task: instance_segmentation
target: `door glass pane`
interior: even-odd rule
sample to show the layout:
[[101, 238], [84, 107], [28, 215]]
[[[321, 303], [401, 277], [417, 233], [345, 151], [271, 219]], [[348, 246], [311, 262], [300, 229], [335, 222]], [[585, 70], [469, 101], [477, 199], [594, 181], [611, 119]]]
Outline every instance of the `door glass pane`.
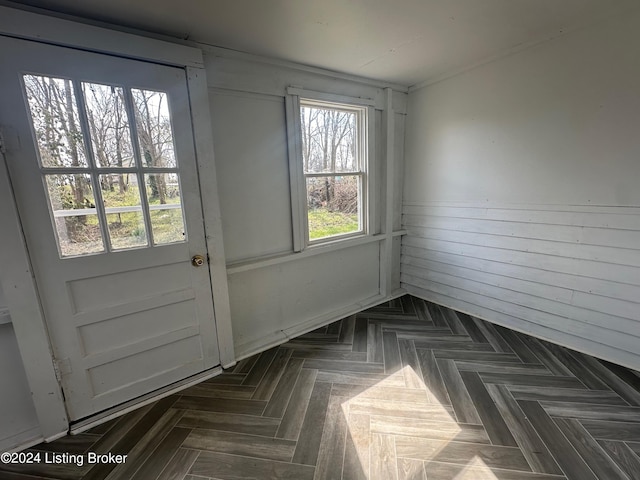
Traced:
[[100, 186], [105, 208], [111, 245], [114, 250], [144, 246], [148, 244], [137, 179], [137, 174], [118, 174], [100, 175]]
[[346, 176], [306, 177], [308, 211], [309, 241], [327, 237], [358, 232], [362, 230], [359, 219], [360, 200], [359, 202], [360, 177], [355, 175]]
[[[60, 253], [64, 257], [149, 246], [150, 227], [153, 233], [154, 246], [187, 241], [178, 172], [175, 155], [174, 138], [167, 93], [158, 91], [131, 88], [130, 94], [120, 86], [81, 82], [81, 93], [87, 119], [81, 125], [74, 82], [68, 79], [26, 74], [23, 78], [38, 152], [43, 167], [86, 169], [86, 173], [55, 175], [43, 174], [51, 207]], [[150, 172], [144, 175], [144, 189], [139, 184], [140, 167], [167, 169], [162, 173]], [[96, 209], [93, 188], [100, 188], [103, 204]], [[94, 159], [90, 163], [84, 142], [86, 138]], [[141, 197], [144, 192], [149, 204], [148, 218]], [[139, 146], [142, 163], [138, 165], [134, 151]], [[137, 136], [138, 144], [130, 137], [134, 131]], [[107, 240], [103, 239], [102, 231], [110, 233]], [[133, 112], [126, 106], [133, 99]], [[107, 173], [100, 173], [105, 168], [114, 169]], [[118, 173], [119, 168], [132, 170]], [[92, 179], [100, 184], [92, 186]], [[99, 223], [106, 218], [106, 226]]]
[[172, 127], [167, 95], [163, 92], [135, 89], [131, 89], [133, 99], [136, 127], [143, 167], [176, 167]]
[[43, 167], [87, 167], [87, 161], [78, 114], [76, 99], [72, 80], [34, 75], [23, 75], [25, 90], [31, 115], [32, 123], [41, 163]]
[[45, 175], [45, 179], [60, 251], [62, 257], [104, 252], [104, 247], [95, 204], [95, 200], [90, 176], [83, 174], [70, 174], [66, 175]]
[[145, 181], [147, 197], [149, 205], [154, 240], [154, 244], [158, 245], [185, 241], [186, 237], [181, 201], [181, 194], [179, 182], [179, 177], [177, 173], [165, 173], [161, 174], [149, 174], [145, 175]]
[[134, 158], [129, 125], [125, 104], [124, 90], [120, 87], [89, 83], [82, 83], [82, 87], [85, 103], [93, 153], [96, 164], [99, 168], [114, 167], [134, 167]]

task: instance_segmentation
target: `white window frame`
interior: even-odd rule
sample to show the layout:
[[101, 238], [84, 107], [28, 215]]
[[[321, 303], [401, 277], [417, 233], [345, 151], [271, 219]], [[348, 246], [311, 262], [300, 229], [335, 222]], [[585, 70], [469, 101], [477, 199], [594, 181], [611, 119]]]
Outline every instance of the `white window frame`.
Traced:
[[[307, 248], [345, 241], [350, 239], [372, 235], [375, 216], [375, 101], [371, 99], [311, 91], [297, 87], [288, 87], [285, 99], [287, 126], [288, 150], [293, 232], [293, 252], [300, 252]], [[360, 230], [353, 232], [313, 240], [309, 239], [306, 176], [303, 170], [301, 115], [301, 101], [312, 106], [352, 109], [360, 112], [361, 123], [358, 128], [359, 144], [360, 168], [358, 172], [344, 172], [344, 175], [359, 175], [361, 184], [359, 201]], [[324, 174], [311, 174], [310, 176], [334, 176], [334, 173]]]

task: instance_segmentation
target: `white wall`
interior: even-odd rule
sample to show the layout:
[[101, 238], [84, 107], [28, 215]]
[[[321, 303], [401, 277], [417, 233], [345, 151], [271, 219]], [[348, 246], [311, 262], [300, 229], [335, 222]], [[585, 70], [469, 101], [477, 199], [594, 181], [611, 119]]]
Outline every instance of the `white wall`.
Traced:
[[3, 292], [0, 287], [0, 425], [0, 452], [18, 445], [26, 443], [40, 437], [40, 431], [27, 380], [18, 348]]
[[403, 226], [410, 231], [402, 244], [402, 285], [414, 294], [473, 314], [638, 369], [640, 365], [640, 132], [640, 65], [636, 48], [640, 43], [640, 13], [635, 13], [586, 28], [411, 93], [407, 120], [406, 165]]
[[[375, 99], [376, 151], [371, 159], [375, 168], [377, 209], [374, 233], [384, 232], [384, 212], [386, 208], [386, 154], [385, 90], [377, 86], [319, 71], [283, 64], [276, 65], [258, 57], [231, 53], [218, 49], [207, 49], [205, 53], [213, 126], [214, 144], [227, 264], [234, 340], [236, 356], [240, 358], [353, 312], [385, 298], [381, 293], [381, 260], [385, 236], [381, 235], [377, 241], [344, 248], [317, 247], [299, 254], [293, 253], [291, 202], [285, 114], [285, 93], [288, 86], [297, 86], [310, 90]], [[390, 206], [395, 201], [395, 227], [400, 225], [400, 199], [403, 137], [406, 94], [397, 93], [393, 94], [393, 128], [398, 141], [393, 144], [396, 167], [393, 173], [395, 194], [390, 196]], [[394, 258], [391, 291], [399, 289], [399, 247]]]

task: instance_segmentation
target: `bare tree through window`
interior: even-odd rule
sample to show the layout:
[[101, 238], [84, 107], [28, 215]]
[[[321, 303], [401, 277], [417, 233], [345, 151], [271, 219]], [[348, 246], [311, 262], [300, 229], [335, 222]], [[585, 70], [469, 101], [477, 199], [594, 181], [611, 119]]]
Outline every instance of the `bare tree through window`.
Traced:
[[24, 87], [30, 111], [34, 136], [61, 256], [65, 257], [148, 246], [166, 244], [185, 241], [186, 236], [168, 95], [164, 92], [85, 82], [39, 75], [23, 75]]

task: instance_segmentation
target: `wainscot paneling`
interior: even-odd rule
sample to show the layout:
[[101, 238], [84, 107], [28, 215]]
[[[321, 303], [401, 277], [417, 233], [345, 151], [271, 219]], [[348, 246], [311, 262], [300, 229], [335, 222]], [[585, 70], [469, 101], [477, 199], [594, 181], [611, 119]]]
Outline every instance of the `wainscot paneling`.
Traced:
[[636, 369], [640, 366], [640, 208], [597, 206], [493, 205], [462, 203], [404, 204], [403, 211], [403, 227], [408, 233], [402, 240], [401, 283], [407, 291], [430, 300]]
[[[400, 289], [400, 241], [401, 207], [404, 176], [404, 136], [407, 94], [377, 82], [210, 47], [204, 47], [210, 99], [218, 187], [225, 247], [232, 324], [236, 358], [238, 360], [403, 293]], [[375, 141], [369, 154], [370, 197], [372, 201], [368, 235], [309, 247], [301, 252], [294, 252], [285, 97], [291, 85], [305, 90], [372, 100], [376, 110], [370, 119]]]
[[378, 241], [366, 244], [338, 250], [277, 264], [235, 273], [229, 275], [231, 309], [234, 321], [233, 325], [236, 356], [242, 358], [280, 343], [298, 335], [382, 301], [379, 284], [380, 256], [380, 245]]

